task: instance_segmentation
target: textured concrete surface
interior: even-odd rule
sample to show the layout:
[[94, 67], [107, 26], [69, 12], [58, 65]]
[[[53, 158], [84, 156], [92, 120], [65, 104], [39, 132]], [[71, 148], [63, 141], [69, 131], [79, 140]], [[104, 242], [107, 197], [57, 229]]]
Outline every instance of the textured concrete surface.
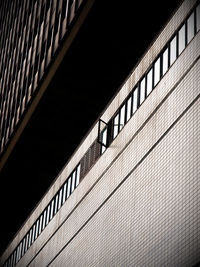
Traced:
[[[64, 205], [19, 262], [16, 266], [183, 266], [191, 266], [200, 261], [200, 218], [199, 195], [200, 157], [199, 153], [200, 137], [200, 125], [199, 118], [200, 104], [199, 93], [200, 71], [200, 33], [198, 33], [155, 88], [105, 152], [99, 159]], [[183, 4], [134, 70], [122, 88], [104, 112], [102, 119], [106, 121], [110, 119], [131, 90], [187, 15], [194, 2], [187, 0]], [[53, 185], [36, 208], [4, 254], [1, 260], [5, 259], [16, 246], [41, 212], [93, 142], [97, 136], [97, 124], [92, 130], [77, 150], [70, 162], [66, 165]]]

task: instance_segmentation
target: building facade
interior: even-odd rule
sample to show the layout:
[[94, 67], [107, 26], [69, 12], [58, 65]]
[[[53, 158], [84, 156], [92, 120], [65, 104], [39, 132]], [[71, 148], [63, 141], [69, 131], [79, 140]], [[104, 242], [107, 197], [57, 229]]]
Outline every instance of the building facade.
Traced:
[[0, 42], [1, 46], [0, 67], [1, 71], [0, 84], [0, 170], [1, 170], [13, 148], [31, 116], [58, 67], [63, 57], [70, 45], [92, 5], [93, 1], [71, 0], [53, 1], [49, 0], [45, 1], [39, 1], [35, 0], [23, 1], [11, 0], [13, 1], [2, 1], [0, 13], [1, 21], [1, 33]]
[[138, 64], [133, 70], [117, 94], [110, 103], [58, 176], [56, 180], [18, 232], [1, 257], [1, 266], [196, 266], [200, 263], [200, 205], [199, 196], [200, 156], [199, 152], [200, 136], [200, 124], [199, 120], [200, 98], [199, 90], [200, 72], [200, 1], [185, 0], [170, 19]]

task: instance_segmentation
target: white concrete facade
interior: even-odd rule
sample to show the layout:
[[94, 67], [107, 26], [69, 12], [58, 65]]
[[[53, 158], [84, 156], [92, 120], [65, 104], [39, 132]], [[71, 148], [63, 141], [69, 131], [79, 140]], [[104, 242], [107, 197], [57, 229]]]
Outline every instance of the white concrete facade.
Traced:
[[[193, 266], [200, 261], [200, 203], [199, 199], [200, 185], [200, 155], [199, 151], [200, 141], [200, 94], [199, 90], [200, 74], [200, 32], [198, 32], [143, 103], [91, 169], [45, 229], [25, 253], [16, 266], [184, 266]], [[108, 122], [131, 91], [140, 78], [144, 75], [157, 56], [193, 8], [196, 1], [185, 0], [135, 68], [122, 87], [102, 114], [101, 119]], [[19, 231], [1, 258], [1, 267], [64, 182], [79, 162], [88, 149], [97, 137], [98, 127], [98, 121], [61, 172], [51, 187]]]

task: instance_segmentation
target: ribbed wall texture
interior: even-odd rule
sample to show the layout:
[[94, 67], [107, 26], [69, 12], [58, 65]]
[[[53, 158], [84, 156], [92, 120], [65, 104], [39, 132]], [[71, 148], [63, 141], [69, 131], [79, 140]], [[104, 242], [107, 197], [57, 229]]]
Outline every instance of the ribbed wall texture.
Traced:
[[83, 0], [61, 0], [46, 0], [42, 1], [34, 0], [13, 0], [11, 1], [2, 1], [0, 12], [0, 31], [1, 29], [0, 42], [1, 51], [0, 58], [0, 156], [14, 133], [19, 122], [26, 109], [30, 105], [30, 101], [51, 62], [61, 42], [66, 35], [67, 31]]

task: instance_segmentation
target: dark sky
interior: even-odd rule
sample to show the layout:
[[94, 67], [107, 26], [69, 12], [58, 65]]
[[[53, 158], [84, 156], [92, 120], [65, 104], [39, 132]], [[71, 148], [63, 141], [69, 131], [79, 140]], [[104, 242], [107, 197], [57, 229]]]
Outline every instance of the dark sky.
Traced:
[[124, 80], [161, 29], [180, 1], [176, 0], [172, 1], [117, 1], [111, 0], [107, 1], [97, 0], [85, 22], [64, 59], [64, 60], [25, 130], [0, 175], [0, 191], [1, 214], [0, 253], [2, 251], [36, 205], [83, 138], [110, 100], [115, 94]]

